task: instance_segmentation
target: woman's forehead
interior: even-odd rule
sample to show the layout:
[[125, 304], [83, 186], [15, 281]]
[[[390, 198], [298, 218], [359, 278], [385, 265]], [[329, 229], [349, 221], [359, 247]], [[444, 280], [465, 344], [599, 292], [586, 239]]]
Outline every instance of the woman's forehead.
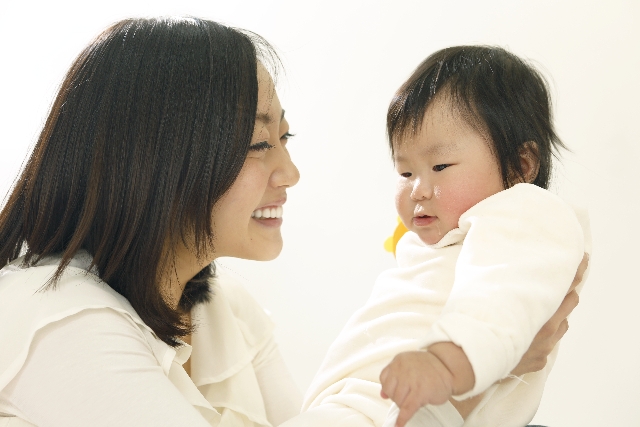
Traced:
[[274, 121], [280, 121], [282, 118], [281, 106], [275, 88], [273, 80], [270, 74], [263, 65], [259, 61], [257, 74], [258, 80], [258, 102], [256, 114], [256, 120], [260, 120], [268, 124]]

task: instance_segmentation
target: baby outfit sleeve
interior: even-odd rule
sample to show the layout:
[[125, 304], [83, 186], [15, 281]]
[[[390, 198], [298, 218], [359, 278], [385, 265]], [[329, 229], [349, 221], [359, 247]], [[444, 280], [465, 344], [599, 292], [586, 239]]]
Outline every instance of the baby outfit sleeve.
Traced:
[[302, 403], [302, 395], [295, 383], [292, 376], [286, 366], [273, 337], [270, 337], [268, 342], [255, 357], [253, 364], [256, 376], [264, 401], [267, 418], [273, 426], [277, 426], [299, 414]]
[[[448, 402], [442, 405], [429, 405], [421, 407], [407, 423], [405, 427], [422, 427], [426, 426], [433, 427], [462, 427], [465, 421], [449, 401]], [[382, 427], [394, 427], [399, 413], [399, 407], [394, 403], [390, 409], [388, 416]]]
[[467, 233], [456, 265], [454, 286], [440, 318], [432, 327], [425, 341], [425, 347], [438, 342], [449, 341], [461, 346], [472, 365], [475, 377], [475, 387], [457, 399], [465, 399], [486, 390], [496, 381], [506, 377], [517, 364], [540, 329], [557, 309], [566, 294], [586, 249], [584, 233], [573, 209], [552, 193], [529, 184], [519, 184], [479, 203], [462, 215], [459, 221], [459, 228]]
[[210, 427], [210, 425], [176, 388], [163, 372], [139, 328], [122, 314], [109, 308], [86, 309], [45, 326], [36, 333], [30, 347], [28, 356], [21, 370], [0, 393], [0, 400], [12, 407], [13, 413], [39, 427], [106, 426], [171, 426]]

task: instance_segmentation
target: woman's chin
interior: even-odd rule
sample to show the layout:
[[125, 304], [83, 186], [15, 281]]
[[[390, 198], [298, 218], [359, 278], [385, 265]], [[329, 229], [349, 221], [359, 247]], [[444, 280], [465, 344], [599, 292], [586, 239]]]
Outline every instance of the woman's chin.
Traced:
[[250, 260], [261, 261], [269, 261], [273, 260], [279, 256], [282, 251], [283, 245], [282, 239], [280, 238], [275, 241], [269, 242], [265, 242], [260, 245], [252, 246], [251, 251], [248, 251], [237, 258], [242, 258]]

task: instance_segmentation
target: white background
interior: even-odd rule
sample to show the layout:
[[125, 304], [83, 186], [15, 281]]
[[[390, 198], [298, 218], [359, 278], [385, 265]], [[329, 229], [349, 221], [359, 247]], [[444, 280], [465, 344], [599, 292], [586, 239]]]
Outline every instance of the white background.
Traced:
[[382, 249], [383, 240], [394, 230], [396, 218], [392, 200], [395, 180], [386, 145], [384, 127], [386, 108], [393, 93], [422, 59], [438, 48], [461, 43], [499, 44], [533, 61], [551, 81], [558, 133], [571, 149], [557, 168], [552, 190], [569, 200], [586, 205], [590, 210], [594, 243], [591, 274], [547, 388], [535, 422], [555, 427], [640, 426], [640, 286], [638, 218], [640, 214], [640, 1], [606, 1], [365, 1], [258, 1], [148, 0], [5, 2], [0, 3], [0, 194], [5, 195], [38, 134], [57, 87], [71, 61], [94, 36], [111, 23], [124, 17], [175, 14], [192, 14], [256, 31], [278, 47], [287, 72], [278, 88], [295, 136], [289, 148], [303, 175], [285, 207], [285, 250], [276, 262], [260, 263], [225, 259], [220, 262], [242, 276], [253, 294], [272, 313], [281, 349], [300, 387], [306, 389], [328, 346], [350, 314], [365, 302], [377, 273], [393, 264], [393, 257]]

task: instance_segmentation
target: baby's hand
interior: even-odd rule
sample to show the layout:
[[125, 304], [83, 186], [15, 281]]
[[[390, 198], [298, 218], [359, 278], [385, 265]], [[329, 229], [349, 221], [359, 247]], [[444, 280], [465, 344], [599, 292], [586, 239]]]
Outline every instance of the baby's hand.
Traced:
[[400, 410], [396, 423], [396, 427], [403, 427], [417, 411], [421, 407], [428, 404], [438, 405], [446, 403], [454, 392], [453, 385], [453, 377], [451, 373], [438, 357], [428, 351], [412, 351], [398, 354], [386, 368], [381, 372], [380, 379], [382, 387], [381, 395], [384, 399], [389, 398], [397, 404]]

